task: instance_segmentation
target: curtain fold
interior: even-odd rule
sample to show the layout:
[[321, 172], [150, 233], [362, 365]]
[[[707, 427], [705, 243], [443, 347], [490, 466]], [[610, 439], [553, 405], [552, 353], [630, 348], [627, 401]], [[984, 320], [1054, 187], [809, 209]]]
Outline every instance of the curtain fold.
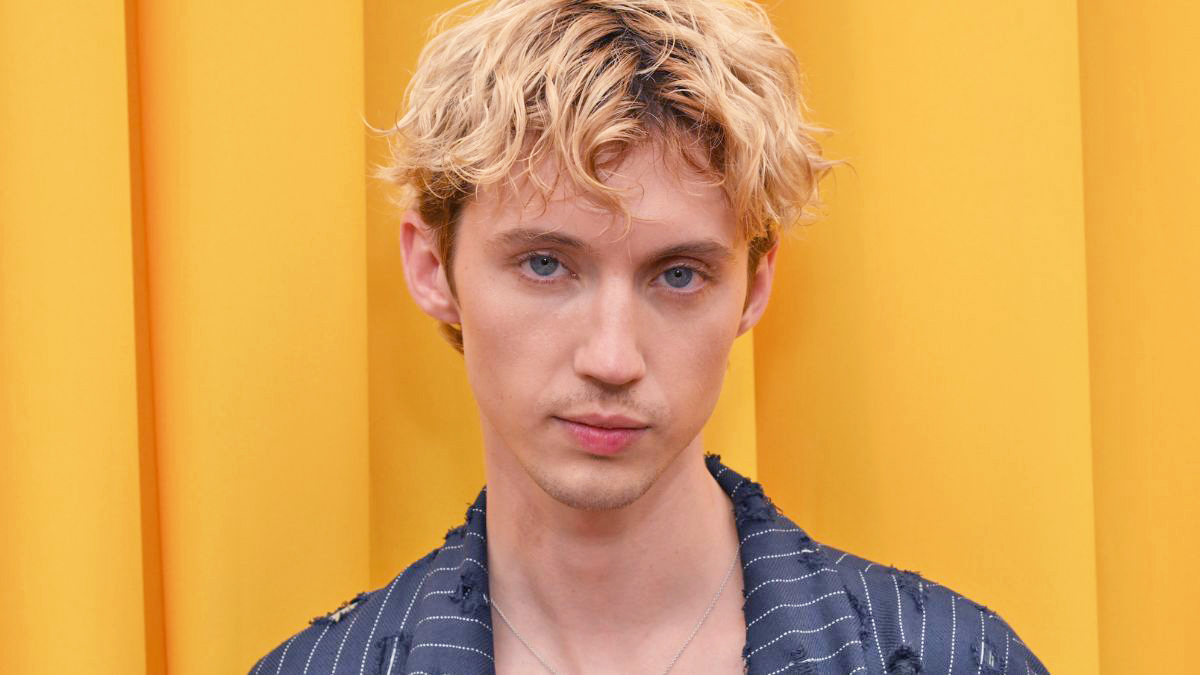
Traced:
[[126, 12], [119, 3], [36, 4], [0, 2], [0, 606], [0, 670], [7, 673], [142, 672], [154, 657], [154, 596], [143, 585], [156, 571], [143, 565], [142, 492], [140, 488], [138, 346], [134, 290], [134, 212], [131, 179], [130, 112], [127, 100]]
[[829, 216], [781, 252], [775, 302], [796, 310], [766, 315], [756, 334], [760, 473], [814, 537], [883, 563], [909, 568], [999, 610], [1053, 672], [1094, 672], [1098, 669], [1081, 130], [1076, 12], [1073, 4], [1030, 1], [984, 5], [931, 2], [892, 4], [853, 0], [839, 3], [793, 2], [777, 9], [785, 40], [796, 47], [820, 122], [833, 129], [827, 149], [851, 164], [826, 183]]
[[[266, 651], [357, 592], [380, 586], [440, 541], [484, 481], [478, 424], [462, 361], [409, 299], [402, 278], [395, 208], [370, 174], [387, 147], [368, 127], [390, 127], [431, 19], [451, 0], [317, 4], [196, 2], [34, 3], [0, 0], [0, 604], [0, 672], [243, 673]], [[759, 478], [785, 511], [819, 540], [921, 573], [998, 609], [1053, 672], [1178, 672], [1178, 650], [1200, 621], [1178, 610], [1200, 601], [1199, 499], [1200, 265], [1200, 210], [1189, 199], [1200, 182], [1200, 55], [1188, 39], [1200, 29], [1200, 10], [1188, 3], [1021, 2], [992, 5], [796, 0], [768, 7], [806, 71], [806, 88], [829, 155], [849, 162], [824, 183], [825, 216], [783, 244], [772, 304], [758, 329], [738, 340], [705, 444], [740, 472]]]
[[1200, 132], [1195, 121], [1200, 118], [1200, 55], [1191, 38], [1200, 26], [1200, 6], [1183, 2], [1131, 3], [1096, 0], [1080, 4], [1081, 74], [1090, 324], [1092, 417], [1095, 482], [1100, 658], [1106, 673], [1167, 672], [1191, 669], [1169, 645], [1187, 645], [1200, 624], [1186, 609], [1200, 603], [1200, 585], [1193, 574], [1200, 564], [1200, 419], [1196, 414], [1200, 396], [1200, 210], [1193, 196], [1200, 187]]
[[309, 5], [282, 2], [224, 3], [172, 0], [136, 5], [149, 315], [160, 514], [167, 669], [173, 673], [247, 672], [260, 654], [368, 585], [368, 449], [364, 165], [361, 111], [363, 95], [363, 8], [353, 3]]

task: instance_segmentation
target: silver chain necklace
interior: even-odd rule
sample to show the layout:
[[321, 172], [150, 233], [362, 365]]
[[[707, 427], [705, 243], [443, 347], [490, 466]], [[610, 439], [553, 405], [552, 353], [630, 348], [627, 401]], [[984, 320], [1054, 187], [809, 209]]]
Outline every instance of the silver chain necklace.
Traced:
[[[683, 644], [676, 652], [662, 674], [667, 675], [673, 668], [684, 651], [689, 645], [709, 616], [731, 577], [733, 571], [740, 554], [740, 546], [735, 552], [722, 582], [719, 588], [690, 634]], [[488, 602], [496, 611], [512, 633], [541, 664], [551, 675], [560, 675], [530, 644], [513, 625], [498, 605], [489, 597]]]

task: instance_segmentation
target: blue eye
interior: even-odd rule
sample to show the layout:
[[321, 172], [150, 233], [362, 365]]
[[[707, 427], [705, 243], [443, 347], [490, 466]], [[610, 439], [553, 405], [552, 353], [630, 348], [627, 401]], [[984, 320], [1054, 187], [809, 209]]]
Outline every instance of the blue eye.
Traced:
[[679, 266], [668, 269], [663, 275], [664, 279], [669, 286], [676, 288], [686, 288], [691, 282], [695, 273], [691, 268]]
[[559, 268], [560, 264], [558, 260], [548, 255], [534, 255], [527, 260], [530, 268], [533, 273], [539, 276], [546, 277], [551, 275]]

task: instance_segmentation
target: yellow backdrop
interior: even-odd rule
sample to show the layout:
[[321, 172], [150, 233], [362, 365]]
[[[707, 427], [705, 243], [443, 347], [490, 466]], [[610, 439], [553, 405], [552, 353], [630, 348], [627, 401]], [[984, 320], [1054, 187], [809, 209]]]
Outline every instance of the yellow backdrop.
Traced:
[[[283, 3], [182, 0], [36, 3], [0, 0], [0, 606], [0, 673], [238, 673], [314, 615], [388, 579], [439, 541], [483, 483], [478, 428], [461, 361], [405, 295], [396, 240], [396, 217], [366, 173], [384, 150], [363, 128], [390, 124], [432, 15], [450, 2]], [[816, 120], [835, 130], [826, 149], [851, 163], [825, 183], [826, 218], [784, 244], [773, 305], [755, 334], [739, 339], [706, 446], [764, 483], [787, 512], [818, 539], [924, 574], [999, 609], [1054, 673], [1180, 673], [1179, 648], [1196, 632], [1200, 555], [1199, 447], [1200, 209], [1191, 197], [1200, 183], [1200, 55], [1189, 38], [1200, 32], [1200, 10], [1192, 2], [964, 3], [787, 0], [770, 4], [781, 32], [804, 62]]]

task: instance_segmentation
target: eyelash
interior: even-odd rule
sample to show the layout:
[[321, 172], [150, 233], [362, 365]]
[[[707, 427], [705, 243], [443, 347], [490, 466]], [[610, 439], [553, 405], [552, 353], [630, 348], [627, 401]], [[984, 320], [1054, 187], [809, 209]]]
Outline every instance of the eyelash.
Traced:
[[[537, 284], [547, 284], [556, 283], [560, 280], [556, 278], [539, 277], [531, 272], [525, 273], [523, 267], [530, 261], [536, 258], [545, 257], [555, 260], [563, 269], [574, 277], [575, 275], [560, 258], [550, 253], [534, 251], [521, 255], [517, 260], [517, 266], [522, 269], [522, 275], [527, 281]], [[686, 264], [674, 264], [665, 268], [655, 276], [655, 280], [659, 278], [666, 272], [672, 269], [680, 268], [687, 269], [700, 278], [705, 284], [694, 290], [680, 290], [672, 289], [671, 292], [677, 295], [685, 296], [699, 293], [707, 288], [707, 283], [712, 280], [712, 276], [698, 266]]]

